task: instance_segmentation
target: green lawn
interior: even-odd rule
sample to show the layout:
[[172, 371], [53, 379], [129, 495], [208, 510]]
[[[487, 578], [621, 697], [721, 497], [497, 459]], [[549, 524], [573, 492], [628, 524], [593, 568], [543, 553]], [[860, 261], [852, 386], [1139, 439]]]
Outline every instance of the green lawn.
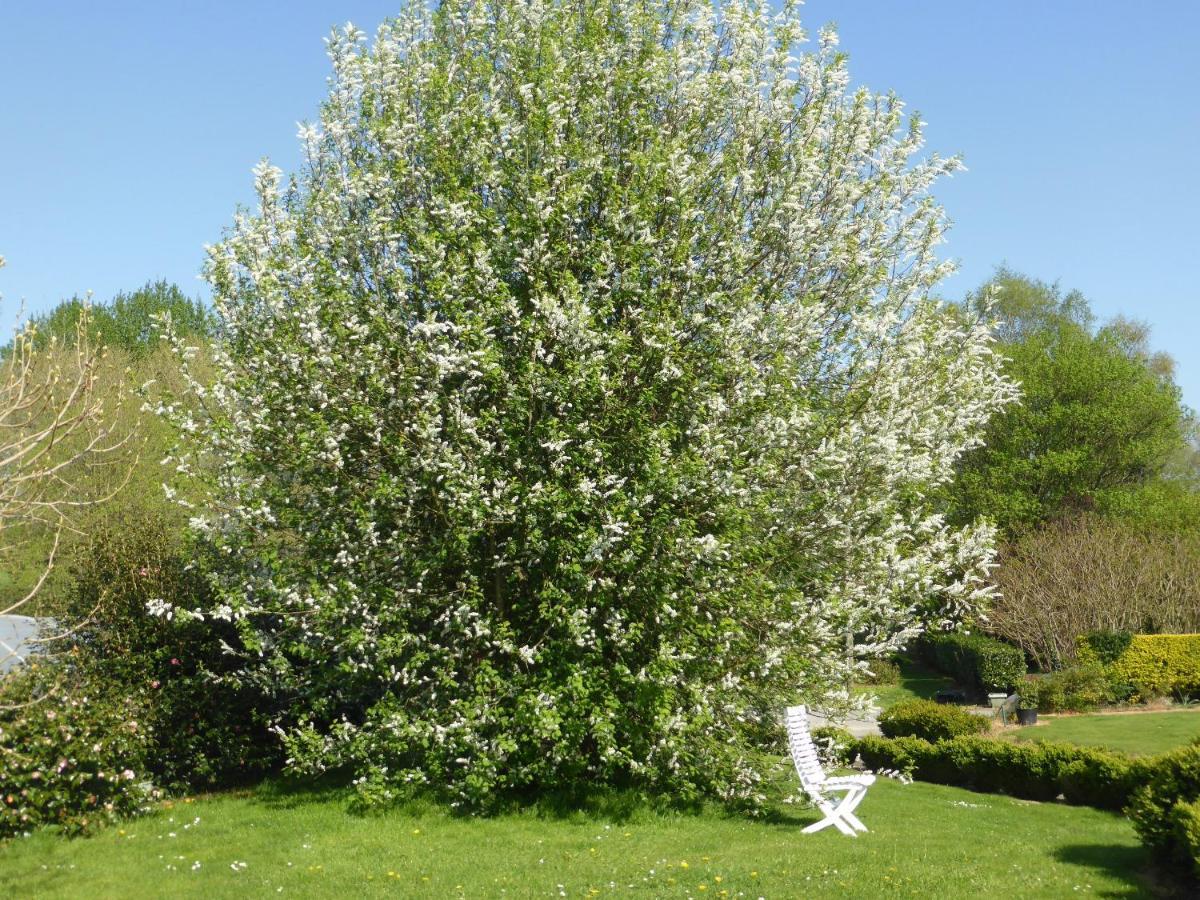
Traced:
[[933, 699], [939, 690], [957, 687], [952, 679], [909, 659], [902, 659], [900, 663], [900, 679], [897, 684], [885, 685], [856, 685], [857, 692], [873, 694], [877, 697], [876, 704], [885, 709], [900, 701], [914, 698]]
[[1149, 896], [1142, 874], [1147, 858], [1124, 819], [1091, 809], [1026, 802], [928, 784], [884, 781], [874, 786], [858, 812], [872, 832], [853, 840], [830, 829], [811, 836], [799, 832], [816, 814], [789, 806], [768, 822], [713, 814], [669, 815], [639, 809], [626, 818], [539, 816], [531, 812], [472, 821], [428, 806], [363, 817], [347, 814], [342, 794], [301, 796], [276, 793], [225, 795], [181, 803], [87, 839], [64, 841], [44, 832], [0, 847], [0, 896], [49, 898], [234, 897], [586, 897], [591, 896], [796, 898]]
[[1052, 740], [1090, 746], [1104, 747], [1137, 755], [1152, 755], [1179, 747], [1200, 736], [1200, 710], [1182, 710], [1166, 712], [1142, 712], [1050, 717], [1041, 718], [1038, 725], [1008, 732], [1008, 736], [1018, 740]]

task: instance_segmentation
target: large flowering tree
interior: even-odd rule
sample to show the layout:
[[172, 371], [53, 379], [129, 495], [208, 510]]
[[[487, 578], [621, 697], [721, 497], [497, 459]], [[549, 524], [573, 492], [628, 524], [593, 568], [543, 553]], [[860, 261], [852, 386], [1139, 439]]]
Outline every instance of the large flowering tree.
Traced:
[[792, 4], [776, 15], [766, 2], [685, 0], [443, 0], [434, 11], [412, 4], [369, 44], [351, 27], [329, 41], [334, 73], [319, 124], [302, 128], [307, 164], [290, 182], [266, 163], [256, 171], [260, 205], [211, 250], [209, 273], [223, 325], [216, 383], [203, 389], [212, 420], [186, 422], [218, 465], [219, 508], [193, 520], [215, 549], [217, 605], [193, 613], [238, 621], [246, 660], [240, 675], [279, 698], [278, 728], [296, 768], [354, 767], [365, 797], [388, 797], [404, 783], [435, 784], [472, 803], [501, 790], [594, 780], [753, 802], [760, 792], [746, 736], [784, 701], [835, 697], [852, 671], [930, 625], [951, 621], [976, 607], [992, 552], [987, 528], [949, 529], [925, 499], [1013, 391], [999, 373], [986, 327], [952, 320], [928, 294], [948, 269], [934, 257], [944, 220], [926, 190], [958, 161], [917, 157], [922, 137], [895, 99], [852, 90], [831, 32], [809, 53]]

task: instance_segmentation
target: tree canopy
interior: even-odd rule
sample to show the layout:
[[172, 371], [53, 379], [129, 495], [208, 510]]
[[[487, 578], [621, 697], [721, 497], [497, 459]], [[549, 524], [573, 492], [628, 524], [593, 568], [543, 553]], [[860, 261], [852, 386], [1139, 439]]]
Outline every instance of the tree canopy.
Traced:
[[1147, 507], [1162, 502], [1161, 515], [1171, 520], [1190, 517], [1195, 506], [1186, 487], [1161, 485], [1161, 476], [1173, 466], [1177, 480], [1188, 474], [1187, 441], [1193, 430], [1192, 419], [1174, 382], [1171, 357], [1151, 351], [1147, 326], [1121, 317], [1098, 327], [1086, 299], [1077, 291], [1064, 293], [1056, 286], [1001, 268], [993, 279], [967, 298], [963, 308], [975, 314], [986, 301], [1001, 321], [998, 333], [1007, 375], [1020, 385], [1022, 399], [989, 422], [984, 445], [963, 457], [949, 498], [957, 519], [966, 522], [982, 515], [990, 517], [1009, 535], [1072, 510], [1100, 508], [1154, 517], [1157, 512]]
[[506, 790], [617, 782], [754, 804], [762, 795], [751, 739], [787, 701], [837, 699], [848, 676], [926, 627], [969, 615], [981, 600], [993, 543], [988, 527], [949, 528], [930, 500], [993, 412], [1011, 398], [984, 324], [962, 324], [929, 295], [948, 268], [934, 256], [944, 220], [927, 190], [958, 161], [919, 156], [922, 131], [896, 98], [852, 90], [832, 31], [806, 52], [795, 7], [753, 2], [446, 0], [433, 11], [414, 2], [370, 44], [352, 27], [331, 37], [334, 79], [319, 122], [302, 130], [307, 163], [290, 182], [266, 162], [257, 168], [258, 213], [239, 217], [208, 267], [221, 324], [215, 385], [197, 384], [213, 418], [183, 422], [203, 457], [219, 461], [212, 511], [194, 520], [208, 554], [214, 601], [190, 611], [163, 597], [162, 616], [234, 620], [241, 632], [241, 682], [263, 686], [294, 768], [350, 767], [364, 799], [378, 800], [423, 783], [475, 804]]
[[73, 341], [86, 306], [90, 306], [87, 317], [89, 335], [100, 345], [119, 350], [132, 357], [142, 357], [158, 346], [160, 336], [155, 324], [157, 318], [165, 314], [171, 316], [176, 333], [211, 337], [215, 322], [211, 310], [199, 299], [187, 297], [177, 285], [159, 279], [130, 292], [120, 292], [108, 301], [95, 303], [77, 297], [61, 302], [48, 312], [32, 318], [39, 346], [43, 346], [53, 338], [66, 343]]

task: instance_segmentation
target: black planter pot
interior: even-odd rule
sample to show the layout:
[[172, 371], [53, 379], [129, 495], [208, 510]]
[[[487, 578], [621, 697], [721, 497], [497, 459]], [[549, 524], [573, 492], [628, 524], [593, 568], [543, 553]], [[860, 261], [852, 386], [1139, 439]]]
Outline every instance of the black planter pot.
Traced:
[[1038, 712], [1036, 709], [1017, 709], [1017, 716], [1018, 724], [1022, 726], [1036, 725]]

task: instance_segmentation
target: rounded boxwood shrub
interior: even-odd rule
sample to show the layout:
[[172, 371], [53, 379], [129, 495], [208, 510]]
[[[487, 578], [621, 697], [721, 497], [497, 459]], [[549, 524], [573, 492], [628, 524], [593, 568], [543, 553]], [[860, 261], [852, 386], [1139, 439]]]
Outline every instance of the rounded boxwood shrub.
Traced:
[[991, 729], [987, 719], [955, 706], [939, 704], [930, 700], [915, 699], [900, 702], [885, 710], [879, 717], [880, 730], [888, 737], [914, 736], [933, 741], [965, 735], [976, 735], [985, 733]]
[[1172, 809], [1171, 819], [1175, 834], [1176, 843], [1181, 853], [1180, 861], [1191, 866], [1191, 875], [1200, 880], [1200, 802], [1177, 802]]
[[1034, 800], [1051, 800], [1057, 795], [1057, 766], [1053, 756], [1044, 753], [1040, 747], [1002, 741], [975, 735], [966, 735], [933, 743], [924, 758], [919, 759], [913, 771], [914, 776], [924, 781], [959, 786], [983, 792], [1003, 793]]
[[1063, 797], [1069, 803], [1119, 811], [1128, 804], [1137, 788], [1147, 783], [1154, 771], [1154, 759], [1129, 758], [1110, 752], [1089, 748], [1076, 748], [1073, 760], [1065, 765], [1060, 775]]
[[1181, 803], [1194, 803], [1200, 800], [1200, 741], [1188, 746], [1162, 755], [1154, 759], [1153, 773], [1148, 783], [1136, 792], [1127, 813], [1142, 841], [1164, 862], [1190, 865], [1194, 862], [1187, 840], [1183, 840], [1175, 807]]
[[972, 735], [932, 742], [916, 737], [885, 738], [869, 737], [858, 740], [849, 752], [859, 754], [868, 768], [901, 770], [920, 780], [1041, 801], [1053, 800], [1062, 794], [1068, 802], [1116, 811], [1125, 807], [1136, 789], [1148, 782], [1156, 766], [1156, 758], [1132, 759], [1116, 753], [1062, 743], [1018, 743]]
[[874, 736], [868, 736], [857, 740], [851, 751], [861, 757], [867, 768], [874, 770], [893, 770], [915, 775], [919, 767], [928, 760], [933, 748], [932, 744], [924, 739], [915, 737], [903, 737], [891, 739]]

